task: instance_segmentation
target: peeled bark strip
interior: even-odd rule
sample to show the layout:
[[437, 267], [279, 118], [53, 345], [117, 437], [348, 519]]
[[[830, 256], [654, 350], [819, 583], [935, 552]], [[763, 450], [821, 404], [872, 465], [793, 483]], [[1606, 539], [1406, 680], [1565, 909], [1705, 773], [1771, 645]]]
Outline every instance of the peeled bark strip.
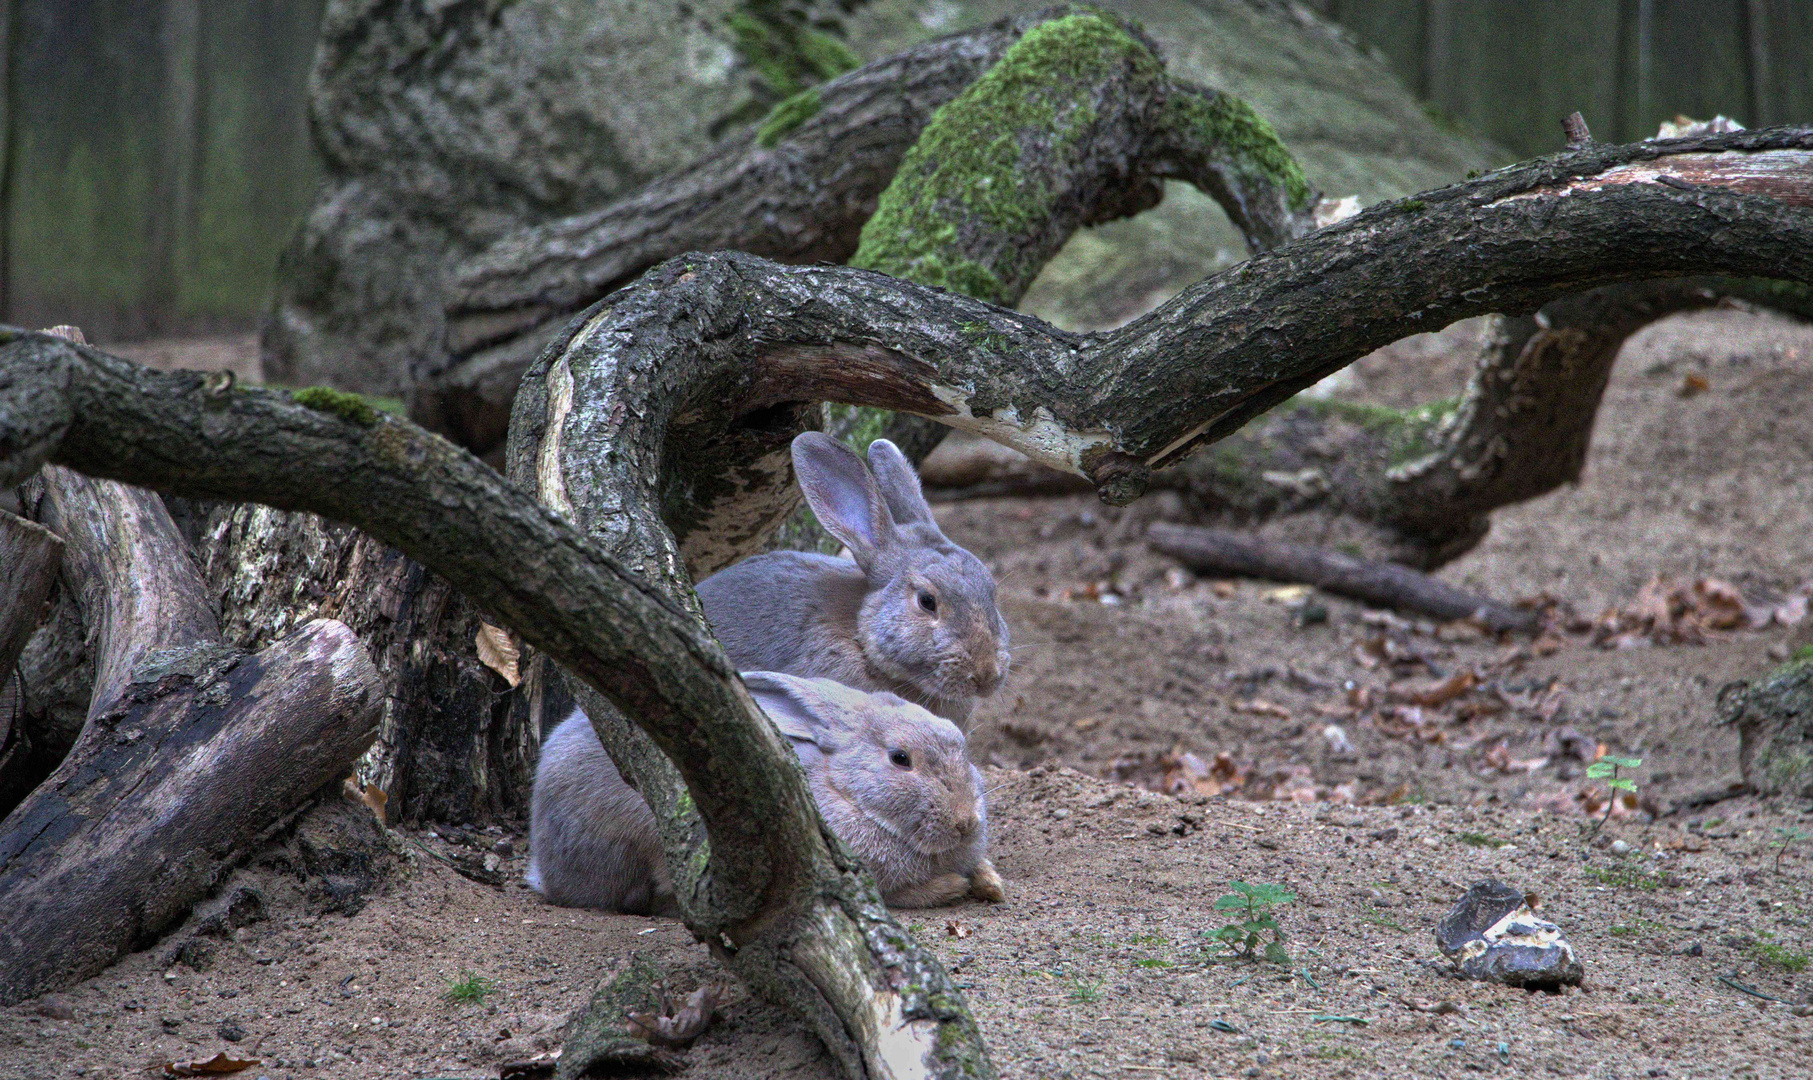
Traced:
[[1393, 607], [1446, 620], [1475, 618], [1492, 631], [1533, 631], [1539, 623], [1535, 613], [1496, 602], [1397, 564], [1364, 560], [1310, 546], [1269, 540], [1226, 530], [1161, 523], [1154, 524], [1147, 535], [1152, 548], [1179, 559], [1198, 572], [1304, 583], [1376, 606]]
[[448, 368], [415, 390], [411, 416], [482, 454], [501, 441], [520, 374], [575, 313], [655, 264], [688, 251], [739, 250], [790, 263], [845, 262], [1011, 305], [1077, 228], [1131, 215], [1158, 203], [1163, 179], [1184, 179], [1216, 197], [1256, 252], [1309, 232], [1315, 197], [1301, 171], [1266, 123], [1238, 99], [1172, 79], [1143, 33], [1117, 17], [1090, 9], [1056, 8], [943, 39], [867, 66], [781, 103], [766, 123], [630, 198], [599, 211], [526, 229], [500, 241], [454, 270], [447, 313]]
[[149, 658], [110, 708], [91, 719], [88, 731], [59, 769], [0, 826], [0, 1004], [11, 1004], [85, 979], [176, 923], [276, 823], [343, 770], [374, 733], [377, 698], [375, 675], [356, 638], [341, 624], [324, 621], [309, 624], [261, 654], [247, 657], [216, 644], [164, 651]]
[[[0, 583], [0, 690], [7, 689], [17, 662], [27, 640], [36, 629], [60, 567], [65, 544], [62, 538], [40, 525], [7, 511], [0, 510]], [[0, 748], [4, 748], [9, 741], [11, 713], [0, 715]]]

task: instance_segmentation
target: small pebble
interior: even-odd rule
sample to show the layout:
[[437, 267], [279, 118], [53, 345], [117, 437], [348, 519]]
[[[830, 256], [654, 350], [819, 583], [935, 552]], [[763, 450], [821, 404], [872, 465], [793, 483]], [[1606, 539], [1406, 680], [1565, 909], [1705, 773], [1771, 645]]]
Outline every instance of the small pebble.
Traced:
[[1628, 854], [1632, 849], [1630, 844], [1621, 839], [1613, 841], [1609, 848], [1612, 854], [1622, 856]]
[[222, 1020], [217, 1029], [218, 1036], [227, 1042], [237, 1042], [243, 1039], [246, 1033], [242, 1025], [233, 1019]]
[[68, 1000], [60, 995], [48, 994], [38, 1000], [36, 1007], [37, 1012], [44, 1017], [56, 1020], [73, 1020], [75, 1016], [75, 1010]]

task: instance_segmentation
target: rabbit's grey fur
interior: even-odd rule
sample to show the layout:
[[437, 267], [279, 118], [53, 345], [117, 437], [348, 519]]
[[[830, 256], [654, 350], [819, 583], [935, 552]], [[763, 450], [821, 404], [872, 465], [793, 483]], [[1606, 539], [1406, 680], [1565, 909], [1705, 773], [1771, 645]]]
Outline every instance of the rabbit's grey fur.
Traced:
[[697, 590], [708, 621], [735, 667], [827, 678], [864, 690], [892, 692], [962, 725], [978, 697], [993, 693], [1009, 667], [1008, 630], [997, 610], [993, 577], [980, 560], [945, 537], [936, 523], [911, 464], [892, 442], [877, 439], [864, 459], [831, 437], [813, 431], [796, 437], [792, 456], [803, 492], [822, 525], [850, 550], [854, 560], [796, 551], [777, 551], [746, 559], [702, 581]]
[[[954, 724], [890, 693], [866, 693], [827, 679], [806, 679], [760, 670], [742, 676], [754, 697], [795, 749], [822, 815], [832, 830], [867, 866], [890, 906], [935, 906], [968, 894], [1000, 900], [1002, 883], [985, 856], [988, 837], [986, 795], [980, 774], [968, 760], [964, 735]], [[533, 791], [529, 884], [554, 904], [672, 915], [675, 909], [672, 885], [662, 860], [653, 814], [637, 792], [623, 781], [583, 713], [576, 710], [545, 741]]]

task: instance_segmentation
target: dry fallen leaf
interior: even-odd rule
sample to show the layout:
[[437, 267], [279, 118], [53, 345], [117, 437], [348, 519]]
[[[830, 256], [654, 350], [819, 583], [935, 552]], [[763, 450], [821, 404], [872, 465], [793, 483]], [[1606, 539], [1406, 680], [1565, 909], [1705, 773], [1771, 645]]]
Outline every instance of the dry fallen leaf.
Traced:
[[1691, 397], [1710, 389], [1710, 383], [1706, 376], [1696, 373], [1689, 373], [1684, 378], [1677, 392], [1683, 398]]
[[629, 1034], [657, 1046], [682, 1049], [709, 1028], [713, 1013], [724, 991], [722, 984], [708, 983], [687, 996], [684, 1005], [675, 1010], [663, 991], [660, 1013], [630, 1013], [627, 1018]]
[[1427, 707], [1439, 707], [1467, 693], [1476, 687], [1479, 681], [1477, 675], [1471, 670], [1460, 671], [1434, 684], [1412, 685], [1393, 692], [1394, 696], [1411, 704]]
[[360, 785], [356, 776], [350, 776], [343, 780], [342, 794], [348, 801], [365, 805], [372, 811], [379, 824], [387, 827], [387, 816], [386, 807], [388, 799], [387, 793], [373, 784]]
[[957, 920], [947, 920], [945, 926], [947, 936], [963, 939], [971, 935], [973, 931], [970, 927]]
[[481, 662], [504, 678], [513, 689], [521, 684], [521, 676], [519, 670], [520, 650], [507, 631], [489, 624], [482, 624], [476, 638], [477, 651]]
[[179, 1062], [173, 1061], [164, 1065], [164, 1074], [169, 1077], [194, 1077], [233, 1074], [262, 1063], [260, 1059], [236, 1059], [223, 1052], [209, 1059]]

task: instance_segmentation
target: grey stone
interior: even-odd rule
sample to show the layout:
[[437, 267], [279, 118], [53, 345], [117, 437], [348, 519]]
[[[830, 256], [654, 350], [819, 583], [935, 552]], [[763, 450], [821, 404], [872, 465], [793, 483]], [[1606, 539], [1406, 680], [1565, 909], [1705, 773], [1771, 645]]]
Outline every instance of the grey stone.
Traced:
[[1524, 892], [1494, 879], [1473, 884], [1434, 931], [1439, 950], [1454, 963], [1462, 977], [1531, 989], [1555, 990], [1564, 984], [1579, 985], [1585, 971], [1558, 926], [1536, 917]]
[[39, 998], [35, 1007], [38, 1014], [50, 1019], [66, 1021], [75, 1019], [75, 1010], [69, 1000], [58, 994], [46, 994]]

